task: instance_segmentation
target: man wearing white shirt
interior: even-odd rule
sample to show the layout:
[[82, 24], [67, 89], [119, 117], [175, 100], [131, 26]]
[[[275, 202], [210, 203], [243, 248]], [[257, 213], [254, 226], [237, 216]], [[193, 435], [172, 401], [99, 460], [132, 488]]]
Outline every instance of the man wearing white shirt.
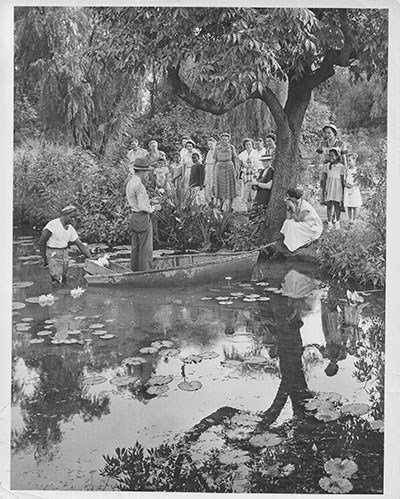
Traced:
[[68, 247], [72, 244], [76, 244], [81, 253], [89, 259], [91, 256], [90, 251], [80, 239], [75, 229], [70, 223], [76, 214], [77, 208], [72, 205], [68, 205], [61, 210], [60, 217], [52, 220], [44, 227], [39, 242], [39, 247], [43, 262], [43, 266], [48, 267], [53, 284], [66, 283], [67, 279], [68, 263]]
[[151, 203], [145, 187], [142, 182], [152, 169], [149, 165], [148, 159], [139, 157], [135, 161], [133, 167], [133, 174], [126, 187], [126, 194], [127, 200], [132, 212], [130, 225], [132, 234], [131, 239], [131, 260], [130, 264], [132, 271], [145, 271], [152, 269], [153, 251], [153, 232], [152, 223], [150, 215], [156, 210], [160, 209], [160, 205]]
[[139, 142], [134, 136], [131, 140], [131, 149], [128, 151], [127, 156], [129, 161], [129, 165], [131, 173], [133, 173], [133, 165], [137, 157], [144, 157], [149, 153], [146, 149], [139, 147]]

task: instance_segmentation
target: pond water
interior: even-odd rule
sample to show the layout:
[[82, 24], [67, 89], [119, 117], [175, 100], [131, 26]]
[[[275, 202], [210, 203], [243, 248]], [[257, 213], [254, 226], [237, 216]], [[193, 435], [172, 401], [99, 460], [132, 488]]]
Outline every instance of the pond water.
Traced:
[[[260, 413], [280, 405], [271, 422], [276, 428], [297, 419], [296, 398], [301, 393], [333, 392], [341, 395], [341, 404], [367, 404], [368, 409], [362, 417], [372, 426], [383, 419], [383, 340], [370, 332], [383, 315], [384, 299], [382, 293], [364, 294], [363, 301], [350, 305], [345, 291], [314, 278], [312, 266], [294, 271], [289, 263], [261, 264], [256, 268], [258, 280], [237, 282], [226, 280], [201, 287], [160, 289], [132, 289], [128, 287], [86, 287], [80, 263], [71, 267], [68, 285], [62, 289], [52, 289], [47, 271], [41, 267], [40, 260], [28, 256], [38, 254], [35, 242], [21, 238], [14, 247], [14, 277], [13, 302], [17, 303], [13, 316], [12, 405], [12, 450], [11, 487], [22, 490], [110, 490], [114, 484], [98, 473], [104, 466], [103, 455], [113, 455], [116, 448], [133, 446], [137, 440], [147, 449], [171, 441], [223, 406]], [[55, 296], [54, 305], [41, 306], [30, 298], [51, 293]], [[370, 486], [370, 493], [381, 490], [381, 478], [375, 477]], [[86, 291], [74, 299], [70, 291], [80, 285]]]

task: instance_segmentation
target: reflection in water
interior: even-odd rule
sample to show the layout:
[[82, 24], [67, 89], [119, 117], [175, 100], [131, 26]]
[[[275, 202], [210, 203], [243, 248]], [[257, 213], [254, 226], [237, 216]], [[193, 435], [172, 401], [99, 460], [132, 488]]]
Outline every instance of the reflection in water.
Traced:
[[[246, 286], [242, 283], [216, 284], [211, 288], [203, 287], [191, 290], [145, 290], [88, 288], [81, 300], [72, 300], [67, 290], [57, 291], [55, 306], [42, 308], [30, 303], [13, 319], [18, 323], [25, 317], [33, 318], [29, 331], [13, 330], [13, 410], [16, 415], [13, 425], [12, 486], [16, 488], [98, 490], [106, 486], [106, 480], [98, 476], [103, 454], [111, 454], [116, 447], [132, 445], [137, 440], [146, 447], [158, 445], [191, 428], [203, 418], [224, 406], [259, 412], [263, 417], [262, 426], [297, 424], [292, 437], [310, 448], [317, 423], [305, 409], [304, 400], [321, 391], [338, 392], [348, 402], [370, 402], [373, 419], [381, 419], [383, 415], [383, 324], [376, 315], [368, 316], [368, 309], [350, 301], [299, 272], [289, 271], [270, 285], [281, 286], [281, 294], [266, 291], [260, 286]], [[231, 291], [268, 296], [270, 300], [247, 303], [235, 296], [231, 306], [222, 306], [216, 300], [200, 301], [203, 296], [229, 295]], [[15, 301], [49, 291], [40, 279], [32, 288], [15, 290]], [[156, 375], [172, 379], [158, 395], [149, 394], [149, 386]], [[349, 433], [336, 423], [336, 438], [350, 448]], [[29, 344], [38, 331], [52, 331], [41, 344]], [[81, 284], [81, 275], [76, 268], [72, 278], [72, 286]], [[61, 341], [76, 338], [76, 344], [51, 344], [52, 338]], [[191, 392], [178, 388], [181, 381], [187, 381], [186, 387], [202, 387]], [[151, 347], [154, 342], [171, 341], [168, 347]], [[114, 335], [110, 340], [101, 339], [98, 330]], [[31, 280], [36, 282], [33, 269], [25, 266]], [[27, 280], [22, 269], [18, 268], [18, 279]], [[293, 449], [300, 451], [299, 443], [293, 439]], [[79, 461], [76, 452], [76, 442], [80, 442]]]

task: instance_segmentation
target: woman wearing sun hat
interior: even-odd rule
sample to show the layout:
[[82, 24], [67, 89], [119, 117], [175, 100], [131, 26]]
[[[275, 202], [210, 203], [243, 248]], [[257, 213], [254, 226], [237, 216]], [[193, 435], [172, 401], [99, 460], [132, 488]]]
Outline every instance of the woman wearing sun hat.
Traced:
[[236, 182], [235, 177], [236, 173], [237, 155], [235, 148], [230, 142], [231, 137], [229, 133], [225, 132], [220, 135], [220, 143], [215, 148], [214, 156], [215, 164], [215, 181], [214, 186], [215, 196], [219, 201], [219, 205], [221, 209], [225, 201], [227, 202], [227, 212], [232, 212], [232, 200], [236, 195]]
[[51, 279], [53, 284], [66, 283], [67, 279], [68, 263], [68, 247], [73, 244], [77, 246], [82, 254], [88, 258], [92, 257], [87, 247], [80, 239], [75, 229], [70, 223], [73, 219], [77, 211], [76, 207], [72, 205], [68, 205], [60, 211], [60, 217], [52, 220], [44, 227], [39, 242], [39, 247], [44, 266], [49, 268]]

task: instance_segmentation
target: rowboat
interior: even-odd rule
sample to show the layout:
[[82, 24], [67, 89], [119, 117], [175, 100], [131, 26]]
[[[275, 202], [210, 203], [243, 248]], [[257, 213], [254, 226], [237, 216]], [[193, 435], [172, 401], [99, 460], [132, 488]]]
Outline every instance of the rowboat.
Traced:
[[110, 285], [114, 284], [146, 287], [163, 286], [180, 286], [207, 283], [229, 276], [233, 278], [249, 277], [259, 255], [259, 248], [244, 252], [228, 252], [187, 254], [160, 256], [153, 259], [153, 270], [132, 272], [129, 267], [120, 263], [109, 261], [108, 266], [103, 266], [90, 259], [86, 260], [84, 266], [86, 273], [84, 277], [89, 285]]

